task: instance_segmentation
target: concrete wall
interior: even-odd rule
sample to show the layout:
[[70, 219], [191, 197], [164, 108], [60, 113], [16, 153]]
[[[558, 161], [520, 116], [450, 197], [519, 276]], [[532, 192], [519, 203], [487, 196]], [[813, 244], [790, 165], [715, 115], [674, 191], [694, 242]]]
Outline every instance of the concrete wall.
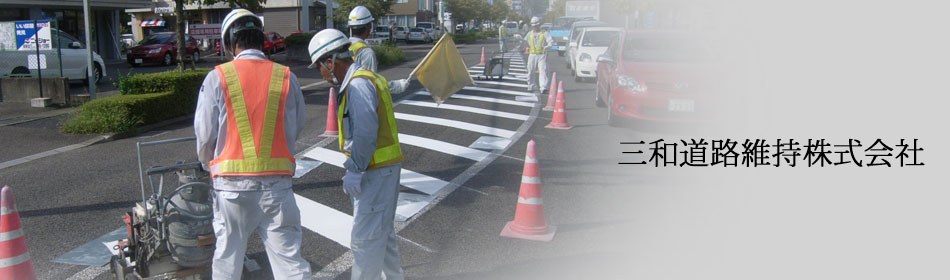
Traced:
[[[36, 78], [0, 78], [0, 94], [3, 94], [1, 100], [6, 103], [30, 103], [31, 98], [40, 98], [39, 85]], [[42, 78], [43, 86], [43, 97], [48, 97], [52, 99], [52, 103], [64, 105], [69, 103], [69, 93], [68, 95], [69, 86], [67, 80], [61, 77]]]

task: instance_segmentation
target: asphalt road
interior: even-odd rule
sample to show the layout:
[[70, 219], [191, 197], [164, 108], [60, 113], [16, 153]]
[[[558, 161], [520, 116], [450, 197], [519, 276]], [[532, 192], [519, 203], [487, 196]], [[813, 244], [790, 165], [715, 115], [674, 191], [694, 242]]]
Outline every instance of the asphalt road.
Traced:
[[[662, 190], [660, 170], [616, 164], [626, 159], [620, 141], [655, 140], [673, 132], [664, 124], [630, 123], [621, 128], [606, 126], [605, 110], [593, 105], [593, 84], [564, 79], [568, 114], [573, 130], [544, 129], [552, 113], [539, 111], [548, 96], [532, 106], [454, 98], [438, 108], [423, 106], [432, 100], [428, 96], [411, 94], [421, 89], [417, 83], [393, 99], [403, 102], [394, 109], [405, 116], [398, 121], [399, 132], [419, 139], [402, 138], [406, 158], [402, 169], [416, 172], [433, 182], [449, 182], [432, 195], [413, 189], [404, 181], [401, 192], [408, 196], [434, 200], [406, 222], [398, 223], [403, 266], [409, 279], [591, 279], [592, 275], [623, 275], [623, 266], [616, 263], [638, 244], [629, 240], [630, 234], [646, 234], [635, 226], [650, 213], [621, 212], [633, 203], [656, 203], [642, 198]], [[136, 169], [135, 142], [193, 136], [189, 119], [133, 138], [93, 145], [0, 170], [1, 183], [13, 186], [35, 268], [40, 279], [111, 279], [103, 268], [52, 262], [56, 258], [123, 226], [121, 216], [141, 197]], [[545, 213], [550, 224], [558, 227], [554, 242], [545, 243], [503, 238], [497, 236], [506, 222], [512, 219], [516, 205], [526, 144], [531, 139], [537, 143], [544, 186]], [[328, 89], [317, 72], [291, 63], [303, 86], [307, 107], [307, 125], [297, 144], [299, 158], [308, 160], [323, 148], [336, 151], [336, 141], [318, 137], [324, 131]], [[353, 212], [348, 198], [339, 187], [344, 170], [328, 161], [295, 181], [295, 193], [313, 203], [325, 206], [344, 215]], [[340, 279], [348, 278], [346, 259], [348, 249], [332, 234], [318, 234], [324, 228], [306, 228], [303, 239], [304, 256], [311, 264], [314, 272]], [[146, 166], [194, 158], [194, 145], [188, 142], [145, 149]], [[515, 133], [508, 136], [514, 143], [501, 150], [474, 150], [466, 148], [485, 134], [456, 122], [485, 126]], [[410, 61], [381, 71], [384, 76], [394, 79], [406, 77], [428, 50], [427, 45], [414, 45], [404, 50]], [[271, 279], [266, 257], [258, 238], [251, 239], [248, 255], [265, 269], [246, 274], [246, 279]], [[469, 66], [477, 64], [482, 46], [490, 52], [498, 46], [489, 42], [479, 45], [462, 45], [459, 49]], [[515, 101], [515, 95], [465, 89], [457, 94]], [[552, 52], [548, 60], [550, 69], [562, 77], [569, 77], [562, 59]], [[303, 213], [303, 219], [320, 225], [330, 219]], [[524, 92], [524, 88], [479, 84], [475, 86]], [[84, 140], [79, 136], [64, 136], [64, 143]], [[23, 143], [35, 151], [47, 148]], [[20, 125], [0, 129], [28, 129]]]

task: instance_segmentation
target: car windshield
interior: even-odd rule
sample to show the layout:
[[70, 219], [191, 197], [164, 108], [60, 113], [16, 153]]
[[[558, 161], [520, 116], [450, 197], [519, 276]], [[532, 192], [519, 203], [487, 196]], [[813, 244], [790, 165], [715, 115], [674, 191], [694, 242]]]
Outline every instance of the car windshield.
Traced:
[[559, 18], [554, 21], [554, 25], [555, 29], [566, 29], [570, 27], [574, 22], [580, 20], [577, 18], [568, 18], [564, 17], [566, 18]]
[[513, 29], [518, 27], [517, 23], [508, 23], [504, 26], [507, 28]]
[[433, 28], [431, 23], [418, 23], [417, 26], [419, 28], [423, 28], [428, 29]]
[[571, 38], [570, 38], [572, 42], [576, 42], [577, 38], [578, 39], [583, 27], [575, 27], [571, 33]]
[[389, 28], [387, 27], [376, 27], [376, 32], [388, 32], [389, 30]]
[[646, 62], [697, 62], [709, 59], [710, 55], [706, 49], [704, 49], [700, 43], [686, 38], [671, 36], [655, 36], [643, 37], [633, 36], [625, 39], [622, 58], [627, 61]]
[[399, 31], [403, 31], [406, 29], [403, 27], [396, 27], [395, 30]]
[[582, 46], [589, 47], [606, 47], [610, 44], [613, 39], [619, 35], [619, 31], [586, 31], [584, 37], [582, 41]]
[[140, 43], [141, 45], [158, 44], [165, 44], [170, 42], [174, 38], [174, 34], [155, 34], [148, 37], [141, 42]]
[[409, 31], [411, 32], [419, 32], [419, 33], [423, 32], [423, 29], [419, 28], [414, 28]]

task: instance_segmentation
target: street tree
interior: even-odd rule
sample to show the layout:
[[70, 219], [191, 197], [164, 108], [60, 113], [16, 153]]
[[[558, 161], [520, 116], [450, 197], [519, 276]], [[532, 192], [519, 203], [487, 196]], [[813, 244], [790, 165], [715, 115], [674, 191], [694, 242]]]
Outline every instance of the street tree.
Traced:
[[349, 13], [354, 7], [361, 5], [368, 8], [375, 19], [378, 19], [391, 12], [391, 9], [396, 0], [336, 0], [335, 2], [339, 3], [339, 7], [334, 10], [334, 20], [338, 22], [347, 22]]
[[[553, 23], [556, 19], [565, 15], [566, 0], [555, 0], [551, 6], [552, 10], [545, 15], [543, 19], [544, 22], [549, 22]], [[625, 1], [627, 0], [620, 0]]]
[[189, 4], [198, 4], [206, 6], [210, 6], [219, 3], [227, 3], [229, 7], [234, 8], [241, 7], [253, 11], [259, 11], [268, 0], [174, 0], [175, 4], [176, 26], [175, 30], [177, 42], [176, 47], [178, 51], [176, 59], [177, 61], [177, 69], [180, 73], [184, 71], [184, 56], [185, 52], [184, 43], [184, 5]]
[[458, 23], [467, 23], [472, 20], [480, 17], [479, 9], [481, 6], [479, 2], [483, 2], [479, 0], [449, 0], [447, 6], [452, 13], [452, 19]]

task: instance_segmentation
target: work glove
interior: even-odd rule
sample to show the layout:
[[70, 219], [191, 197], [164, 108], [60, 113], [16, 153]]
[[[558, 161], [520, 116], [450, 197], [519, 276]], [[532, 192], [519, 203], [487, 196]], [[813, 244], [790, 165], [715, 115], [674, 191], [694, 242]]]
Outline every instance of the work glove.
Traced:
[[361, 191], [360, 183], [361, 184], [362, 173], [347, 171], [344, 177], [342, 178], [343, 182], [343, 189], [345, 193], [354, 196], [358, 195]]
[[407, 88], [409, 84], [409, 80], [407, 79], [401, 79], [397, 80], [391, 80], [389, 84], [390, 88], [390, 94], [399, 94], [404, 92]]

